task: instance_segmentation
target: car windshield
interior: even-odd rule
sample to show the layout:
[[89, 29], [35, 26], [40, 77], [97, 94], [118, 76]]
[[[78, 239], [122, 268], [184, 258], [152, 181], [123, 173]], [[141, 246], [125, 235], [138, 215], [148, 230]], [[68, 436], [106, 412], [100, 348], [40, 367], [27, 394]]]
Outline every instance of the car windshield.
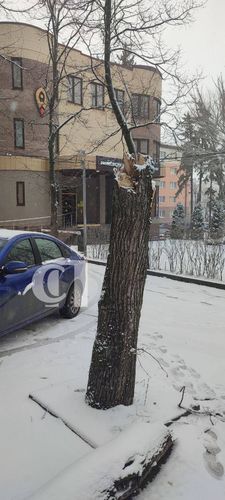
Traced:
[[0, 253], [2, 249], [6, 244], [8, 240], [6, 239], [0, 238]]

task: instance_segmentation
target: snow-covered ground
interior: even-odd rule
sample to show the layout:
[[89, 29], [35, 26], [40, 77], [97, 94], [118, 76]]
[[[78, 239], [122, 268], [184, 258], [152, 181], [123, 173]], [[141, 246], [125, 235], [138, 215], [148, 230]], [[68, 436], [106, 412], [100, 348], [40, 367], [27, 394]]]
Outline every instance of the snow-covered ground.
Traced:
[[[140, 331], [136, 392], [134, 405], [128, 408], [120, 407], [104, 412], [87, 408], [84, 402], [84, 396], [97, 320], [97, 303], [100, 293], [104, 267], [89, 265], [89, 305], [75, 320], [62, 320], [55, 316], [0, 339], [0, 388], [1, 400], [0, 423], [0, 500], [24, 500], [32, 497], [35, 492], [44, 490], [46, 483], [58, 478], [79, 459], [88, 455], [94, 446], [100, 446], [116, 436], [133, 422], [143, 420], [152, 423], [164, 423], [183, 411], [177, 407], [181, 397], [181, 388], [185, 387], [183, 406], [200, 405], [201, 416], [198, 410], [190, 416], [179, 420], [170, 427], [176, 440], [172, 454], [155, 479], [139, 496], [139, 500], [180, 500], [225, 500], [224, 468], [225, 464], [225, 378], [224, 291], [205, 287], [177, 282], [165, 278], [147, 277]], [[29, 398], [29, 394], [59, 417], [55, 418]], [[53, 500], [73, 500], [73, 498], [59, 496], [57, 486]]]

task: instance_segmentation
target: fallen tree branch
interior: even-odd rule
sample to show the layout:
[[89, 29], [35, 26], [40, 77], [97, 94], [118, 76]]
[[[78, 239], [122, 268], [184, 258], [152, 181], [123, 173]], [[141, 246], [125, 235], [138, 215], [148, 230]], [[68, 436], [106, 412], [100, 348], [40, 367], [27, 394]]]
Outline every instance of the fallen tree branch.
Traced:
[[181, 394], [182, 392], [180, 403], [179, 402], [178, 406], [180, 409], [184, 398], [185, 388], [185, 386], [183, 386], [180, 390]]
[[144, 353], [149, 355], [151, 357], [157, 362], [161, 369], [166, 375], [166, 377], [168, 377], [168, 373], [167, 372], [162, 365], [158, 359], [151, 353], [145, 349], [143, 348], [138, 348], [137, 350], [137, 354], [139, 352], [144, 352]]

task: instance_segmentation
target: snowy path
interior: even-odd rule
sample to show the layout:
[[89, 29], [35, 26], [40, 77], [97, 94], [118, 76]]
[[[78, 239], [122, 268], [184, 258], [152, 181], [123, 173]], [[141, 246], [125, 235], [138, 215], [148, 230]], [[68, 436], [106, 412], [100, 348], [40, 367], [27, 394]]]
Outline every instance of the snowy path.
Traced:
[[[25, 498], [75, 460], [89, 452], [89, 447], [79, 439], [64, 426], [62, 422], [48, 415], [27, 397], [32, 390], [38, 390], [47, 386], [74, 378], [75, 370], [78, 385], [86, 380], [86, 372], [87, 360], [83, 358], [82, 350], [85, 342], [83, 333], [87, 331], [90, 337], [87, 353], [88, 361], [90, 356], [92, 340], [94, 336], [96, 319], [96, 304], [101, 283], [101, 277], [90, 272], [89, 285], [91, 293], [90, 306], [75, 319], [69, 321], [60, 319], [57, 315], [47, 319], [0, 339], [0, 390], [1, 400], [0, 423], [0, 500], [21, 500]], [[78, 339], [83, 334], [83, 342], [81, 346]]]
[[[59, 420], [50, 416], [27, 397], [31, 393], [47, 394], [58, 406], [58, 410], [67, 414], [71, 410], [69, 417], [79, 424], [79, 416], [73, 406], [67, 406], [66, 396], [86, 386], [92, 346], [96, 328], [97, 306], [104, 268], [90, 265], [89, 270], [89, 286], [90, 304], [78, 317], [70, 321], [59, 319], [56, 315], [0, 340], [0, 388], [1, 400], [0, 423], [0, 493], [1, 500], [25, 500], [41, 486], [79, 458], [89, 452], [89, 446], [83, 442]], [[129, 423], [139, 418], [147, 419], [153, 422], [165, 421], [178, 412], [177, 404], [180, 400], [180, 388], [185, 385], [184, 405], [197, 403], [225, 416], [225, 378], [224, 291], [176, 282], [164, 278], [147, 277], [140, 332], [137, 380], [135, 403], [131, 408], [102, 413], [92, 420], [94, 430], [98, 432], [98, 419], [107, 431], [107, 417], [110, 422], [109, 436], [115, 435]], [[140, 500], [176, 500], [181, 498], [187, 500], [225, 500], [225, 485], [223, 469], [225, 465], [225, 424], [221, 418], [192, 416], [177, 423], [173, 427], [178, 443], [168, 462], [155, 480], [140, 496]], [[64, 397], [63, 409], [60, 405], [60, 396]], [[149, 351], [157, 361], [144, 351]]]

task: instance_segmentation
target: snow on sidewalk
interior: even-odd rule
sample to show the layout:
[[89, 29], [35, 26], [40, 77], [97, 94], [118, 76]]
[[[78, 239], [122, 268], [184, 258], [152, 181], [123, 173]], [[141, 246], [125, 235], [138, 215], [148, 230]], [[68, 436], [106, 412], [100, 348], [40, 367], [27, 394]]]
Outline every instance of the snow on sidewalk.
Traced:
[[169, 460], [155, 480], [140, 495], [140, 500], [160, 500], [165, 497], [169, 500], [212, 500], [225, 500], [225, 483], [223, 471], [225, 464], [225, 403], [225, 378], [224, 291], [172, 281], [168, 279], [151, 277], [147, 278], [140, 331], [135, 402], [131, 408], [119, 408], [95, 414], [93, 409], [88, 419], [83, 397], [86, 385], [93, 341], [96, 329], [97, 306], [104, 269], [99, 266], [89, 265], [89, 284], [90, 306], [74, 320], [68, 321], [53, 317], [0, 340], [0, 391], [1, 397], [0, 430], [1, 447], [0, 456], [0, 482], [1, 500], [24, 500], [76, 461], [89, 454], [92, 448], [81, 440], [59, 420], [51, 416], [28, 398], [30, 393], [38, 395], [44, 402], [54, 406], [60, 416], [90, 435], [97, 445], [116, 436], [131, 423], [140, 420], [152, 423], [164, 422], [181, 411], [177, 407], [181, 397], [180, 389], [185, 385], [184, 405], [199, 404], [201, 408], [219, 413], [222, 417], [202, 417], [195, 415], [181, 420], [172, 426], [177, 442]]

